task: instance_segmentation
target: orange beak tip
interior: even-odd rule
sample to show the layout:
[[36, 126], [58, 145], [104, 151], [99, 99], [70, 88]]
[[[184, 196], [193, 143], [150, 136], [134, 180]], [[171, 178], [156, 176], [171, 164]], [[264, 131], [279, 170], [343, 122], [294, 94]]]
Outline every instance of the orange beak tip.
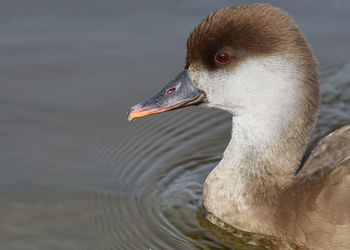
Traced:
[[135, 116], [134, 118], [131, 112], [129, 112], [127, 113], [128, 117], [127, 118], [129, 122], [133, 121], [135, 118]]

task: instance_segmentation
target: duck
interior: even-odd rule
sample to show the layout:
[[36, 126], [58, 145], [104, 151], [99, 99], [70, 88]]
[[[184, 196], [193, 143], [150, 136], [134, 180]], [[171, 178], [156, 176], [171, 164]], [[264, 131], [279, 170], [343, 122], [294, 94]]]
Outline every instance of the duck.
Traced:
[[198, 25], [190, 34], [187, 41], [187, 50], [184, 69], [157, 94], [149, 99], [132, 107], [128, 115], [129, 120], [189, 106], [199, 106], [224, 110], [232, 115], [232, 127], [231, 138], [220, 162], [210, 173], [204, 181], [202, 203], [207, 212], [229, 225], [243, 231], [268, 235], [293, 242], [311, 249], [350, 249], [350, 125], [341, 127], [320, 140], [306, 158], [308, 142], [314, 129], [320, 104], [319, 77], [316, 59], [309, 44], [294, 21], [284, 10], [267, 4], [255, 3], [226, 8], [213, 12]]

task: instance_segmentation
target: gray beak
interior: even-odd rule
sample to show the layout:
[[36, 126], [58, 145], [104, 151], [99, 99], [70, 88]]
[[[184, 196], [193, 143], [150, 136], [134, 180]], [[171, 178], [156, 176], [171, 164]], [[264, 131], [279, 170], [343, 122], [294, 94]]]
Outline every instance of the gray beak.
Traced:
[[193, 105], [197, 105], [203, 102], [205, 97], [204, 92], [198, 89], [192, 82], [186, 69], [179, 74], [161, 90], [158, 94], [144, 102], [138, 104], [132, 107], [128, 115], [128, 120], [130, 121], [135, 119], [153, 114], [164, 112], [188, 106]]

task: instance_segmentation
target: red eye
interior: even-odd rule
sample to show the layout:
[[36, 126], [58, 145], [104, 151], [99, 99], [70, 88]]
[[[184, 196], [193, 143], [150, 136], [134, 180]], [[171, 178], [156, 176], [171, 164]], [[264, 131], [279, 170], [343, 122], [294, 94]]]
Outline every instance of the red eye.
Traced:
[[217, 63], [221, 64], [225, 64], [229, 62], [231, 58], [231, 57], [227, 52], [223, 51], [220, 51], [215, 54], [215, 59]]

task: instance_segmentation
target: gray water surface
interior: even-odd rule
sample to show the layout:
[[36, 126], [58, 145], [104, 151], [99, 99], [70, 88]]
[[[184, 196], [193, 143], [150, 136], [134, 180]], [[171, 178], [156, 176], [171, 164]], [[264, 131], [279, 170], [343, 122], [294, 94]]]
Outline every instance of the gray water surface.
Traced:
[[[246, 246], [228, 242], [206, 229], [200, 218], [200, 204], [202, 184], [206, 176], [219, 161], [229, 139], [231, 122], [229, 115], [221, 111], [190, 108], [150, 117], [131, 123], [127, 122], [126, 113], [131, 106], [154, 94], [183, 68], [186, 40], [189, 33], [201, 20], [214, 10], [249, 1], [171, 0], [137, 1], [80, 0], [70, 1], [2, 0], [0, 4], [0, 154], [1, 164], [0, 187], [0, 249], [231, 249], [252, 249]], [[350, 0], [290, 1], [270, 1], [270, 3], [284, 8], [292, 15], [310, 42], [318, 59], [322, 78], [322, 103], [319, 122], [312, 142], [334, 129], [350, 122]]]

